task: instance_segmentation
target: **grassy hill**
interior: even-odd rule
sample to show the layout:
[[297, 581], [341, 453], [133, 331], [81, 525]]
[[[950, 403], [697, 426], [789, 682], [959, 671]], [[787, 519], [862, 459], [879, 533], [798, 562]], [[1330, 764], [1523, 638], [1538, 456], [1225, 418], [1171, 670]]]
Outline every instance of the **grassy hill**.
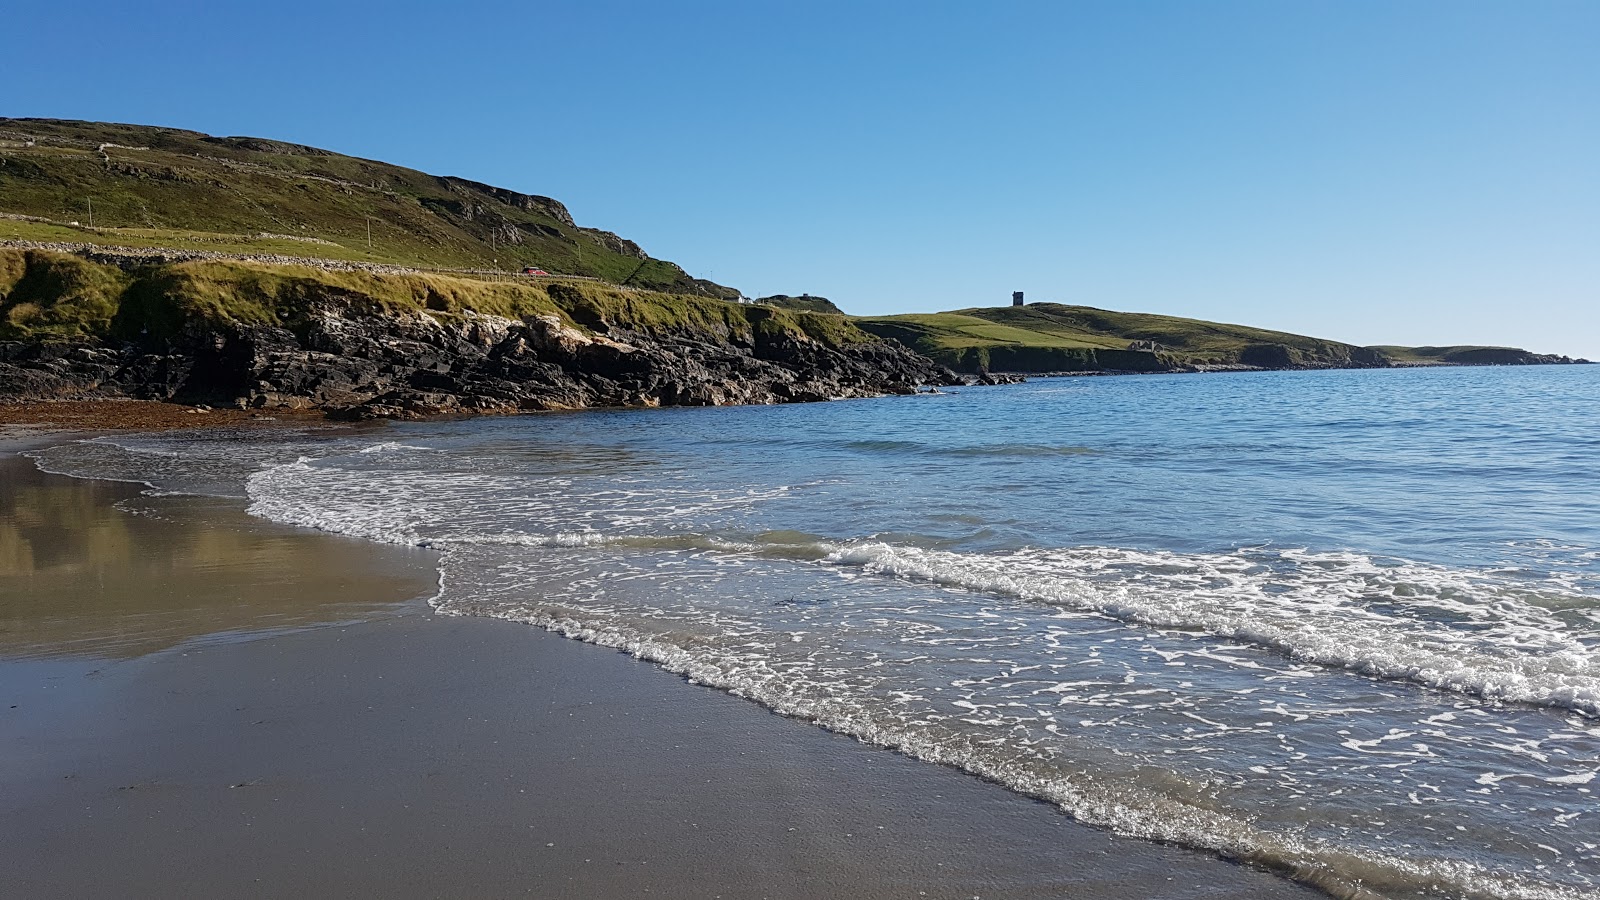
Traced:
[[963, 371], [987, 370], [1026, 372], [1103, 370], [1158, 371], [1193, 366], [1253, 365], [1268, 368], [1385, 365], [1385, 357], [1373, 350], [1337, 342], [1281, 332], [1162, 315], [1114, 312], [1083, 306], [1037, 303], [1021, 307], [973, 308], [944, 313], [904, 315], [858, 319], [856, 324], [874, 334], [899, 340], [942, 363]]
[[673, 263], [649, 257], [634, 243], [606, 231], [578, 226], [559, 201], [294, 144], [256, 138], [211, 136], [177, 129], [57, 120], [0, 118], [0, 239], [210, 250], [238, 254], [274, 254], [433, 267], [539, 267], [554, 273], [586, 276], [645, 289], [734, 298], [739, 292], [691, 277]]

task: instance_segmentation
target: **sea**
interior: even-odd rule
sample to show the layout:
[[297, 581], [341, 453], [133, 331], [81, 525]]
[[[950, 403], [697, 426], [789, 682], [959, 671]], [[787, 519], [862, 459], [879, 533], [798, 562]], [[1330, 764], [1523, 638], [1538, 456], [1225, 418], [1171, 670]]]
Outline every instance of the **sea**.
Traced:
[[556, 413], [332, 431], [228, 431], [102, 437], [31, 452], [45, 471], [146, 482], [152, 491], [238, 497], [263, 519], [439, 552], [438, 613], [497, 618], [626, 652], [684, 678], [871, 744], [1001, 784], [1099, 829], [1219, 853], [1346, 897], [1582, 898], [1600, 895], [1600, 365], [1052, 378], [922, 395], [801, 405]]

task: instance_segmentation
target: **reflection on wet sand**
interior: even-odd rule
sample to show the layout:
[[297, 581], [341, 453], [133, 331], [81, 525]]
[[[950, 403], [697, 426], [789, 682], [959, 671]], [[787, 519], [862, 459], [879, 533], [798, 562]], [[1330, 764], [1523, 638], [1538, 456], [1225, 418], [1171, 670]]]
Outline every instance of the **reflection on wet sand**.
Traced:
[[0, 656], [17, 658], [65, 655], [133, 657], [206, 636], [231, 635], [367, 617], [403, 601], [433, 593], [435, 579], [432, 555], [424, 551], [380, 546], [272, 525], [247, 516], [234, 501], [187, 497], [146, 497], [136, 485], [68, 478], [39, 472], [28, 459], [0, 457]]

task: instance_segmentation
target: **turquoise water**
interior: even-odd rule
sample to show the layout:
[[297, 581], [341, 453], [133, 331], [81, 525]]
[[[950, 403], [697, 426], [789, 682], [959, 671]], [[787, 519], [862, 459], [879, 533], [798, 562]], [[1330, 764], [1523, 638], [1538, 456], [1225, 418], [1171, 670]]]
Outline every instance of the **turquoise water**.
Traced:
[[936, 395], [798, 406], [581, 413], [409, 425], [346, 435], [155, 436], [70, 444], [37, 455], [53, 471], [148, 480], [161, 489], [246, 496], [255, 515], [373, 539], [428, 545], [443, 551], [439, 610], [531, 623], [628, 652], [796, 717], [1002, 782], [1100, 827], [1236, 855], [1345, 896], [1583, 897], [1600, 890], [1598, 773], [1600, 757], [1600, 367], [1525, 367], [1055, 379]]

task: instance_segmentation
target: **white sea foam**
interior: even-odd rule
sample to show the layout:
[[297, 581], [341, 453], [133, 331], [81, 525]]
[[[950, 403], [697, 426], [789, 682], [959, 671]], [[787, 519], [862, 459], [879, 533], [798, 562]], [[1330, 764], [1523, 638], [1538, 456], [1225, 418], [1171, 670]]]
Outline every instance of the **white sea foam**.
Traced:
[[1561, 707], [1600, 717], [1600, 652], [1578, 639], [1534, 599], [1555, 602], [1589, 600], [1554, 588], [1502, 583], [1476, 572], [1412, 563], [1381, 565], [1361, 554], [1293, 551], [1192, 554], [1107, 548], [1080, 548], [979, 555], [865, 542], [839, 546], [826, 561], [888, 576], [918, 580], [1094, 612], [1146, 626], [1193, 630], [1267, 646], [1298, 659], [1492, 699]]
[[431, 448], [407, 444], [397, 441], [387, 441], [362, 448], [358, 452], [362, 454], [367, 454], [403, 451], [426, 451]]
[[469, 601], [438, 603], [442, 613], [491, 616], [536, 625], [572, 639], [618, 649], [695, 681], [759, 703], [774, 710], [922, 760], [952, 766], [1054, 804], [1078, 820], [1123, 834], [1207, 850], [1284, 873], [1337, 897], [1378, 900], [1388, 891], [1415, 893], [1444, 886], [1453, 896], [1507, 900], [1579, 900], [1581, 891], [1497, 872], [1464, 860], [1412, 857], [1367, 851], [1358, 853], [1303, 834], [1268, 831], [1202, 801], [1197, 792], [1189, 803], [1170, 792], [1143, 788], [1125, 774], [1063, 771], [992, 740], [974, 739], [949, 730], [911, 727], [893, 717], [881, 715], [871, 697], [855, 696], [837, 687], [812, 693], [775, 677], [767, 659], [704, 643], [686, 647], [658, 635], [575, 613], [519, 606], [483, 606]]
[[[545, 506], [569, 520], [606, 508], [593, 527], [544, 531], [490, 530], [499, 516], [474, 514], [486, 504], [505, 504], [491, 478], [450, 481], [425, 470], [413, 476], [348, 471], [302, 459], [259, 472], [250, 479], [251, 513], [267, 518], [385, 542], [441, 547], [462, 544], [700, 550], [819, 560], [826, 565], [1091, 612], [1140, 625], [1202, 632], [1271, 648], [1296, 659], [1489, 699], [1565, 708], [1600, 717], [1600, 650], [1577, 637], [1554, 613], [1563, 607], [1594, 601], [1559, 582], [1528, 583], [1485, 572], [1402, 561], [1381, 562], [1361, 553], [1254, 549], [1208, 554], [1098, 547], [1039, 549], [983, 555], [874, 541], [762, 540], [652, 528], [781, 497], [788, 489], [677, 492], [660, 488], [615, 492], [608, 502], [588, 507], [561, 491], [516, 499], [524, 516]], [[447, 508], [451, 494], [486, 498], [456, 510]], [[392, 442], [367, 449], [376, 452], [405, 448]]]

